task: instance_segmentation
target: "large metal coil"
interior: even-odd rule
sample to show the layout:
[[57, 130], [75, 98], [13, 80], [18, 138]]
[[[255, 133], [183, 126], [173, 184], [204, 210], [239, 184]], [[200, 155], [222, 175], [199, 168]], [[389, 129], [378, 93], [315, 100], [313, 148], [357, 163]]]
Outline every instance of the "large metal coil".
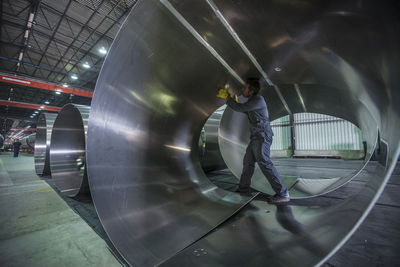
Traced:
[[[88, 130], [87, 156], [89, 179], [93, 200], [106, 232], [123, 257], [133, 266], [147, 266], [161, 264], [173, 266], [232, 266], [244, 258], [253, 266], [275, 265], [306, 266], [321, 264], [345, 242], [366, 216], [381, 193], [392, 171], [399, 152], [399, 93], [396, 89], [399, 83], [398, 67], [399, 59], [398, 10], [395, 2], [303, 1], [229, 1], [217, 0], [193, 1], [143, 0], [137, 2], [115, 40], [102, 69], [96, 87]], [[305, 111], [317, 112], [347, 119], [363, 130], [369, 153], [374, 147], [378, 128], [382, 139], [384, 159], [369, 175], [371, 179], [361, 191], [338, 204], [320, 207], [311, 202], [283, 207], [270, 205], [256, 201], [252, 202], [248, 221], [238, 231], [234, 226], [211, 232], [251, 199], [216, 187], [205, 177], [199, 162], [198, 151], [199, 134], [206, 120], [224, 101], [215, 97], [218, 89], [227, 82], [239, 89], [247, 76], [264, 77], [270, 86], [264, 90], [272, 120], [286, 114]], [[243, 125], [235, 113], [225, 119], [224, 138], [241, 147], [246, 143], [245, 131], [235, 129], [232, 124]], [[333, 184], [311, 193], [306, 190], [317, 185], [312, 182], [303, 184], [304, 189], [297, 188], [293, 195], [299, 197], [315, 195], [332, 190], [338, 186]], [[231, 154], [239, 154], [240, 150], [233, 146]]]
[[42, 112], [38, 118], [36, 129], [36, 138], [34, 148], [34, 154], [35, 170], [38, 175], [50, 175], [50, 144], [52, 131], [54, 122], [57, 116], [57, 113], [52, 113]]
[[87, 178], [86, 163], [86, 141], [87, 129], [90, 107], [86, 106], [71, 104], [67, 104], [60, 111], [54, 123], [51, 139], [50, 152], [50, 164], [52, 177], [58, 190], [64, 195], [71, 197], [75, 197], [79, 194], [88, 194], [89, 190]]

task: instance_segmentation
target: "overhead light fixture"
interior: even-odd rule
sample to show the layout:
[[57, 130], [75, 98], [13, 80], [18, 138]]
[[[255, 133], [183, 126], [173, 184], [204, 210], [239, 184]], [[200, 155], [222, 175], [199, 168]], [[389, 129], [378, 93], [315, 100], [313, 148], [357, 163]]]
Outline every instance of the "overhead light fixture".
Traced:
[[74, 74], [72, 74], [71, 77], [71, 79], [76, 80], [78, 79], [78, 76]]
[[68, 87], [68, 84], [64, 83], [62, 86], [65, 88]]
[[48, 101], [43, 102], [46, 104], [47, 104], [51, 103]]
[[60, 95], [62, 93], [59, 91], [54, 92], [58, 95]]
[[40, 112], [38, 111], [33, 112], [36, 113], [36, 114]]
[[107, 49], [106, 51], [105, 47], [101, 47], [98, 51], [102, 54], [104, 55], [107, 54]]
[[89, 63], [87, 62], [86, 62], [82, 64], [83, 67], [87, 69], [91, 68], [90, 67]]
[[40, 106], [40, 109], [43, 109], [44, 107], [45, 106]]
[[277, 72], [280, 72], [281, 70], [281, 68], [280, 67], [276, 67], [273, 69]]

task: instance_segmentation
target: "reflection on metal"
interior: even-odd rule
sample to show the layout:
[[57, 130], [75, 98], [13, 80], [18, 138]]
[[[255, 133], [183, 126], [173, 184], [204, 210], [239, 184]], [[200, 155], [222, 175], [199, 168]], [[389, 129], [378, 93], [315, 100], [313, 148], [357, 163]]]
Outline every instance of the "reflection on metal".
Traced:
[[[224, 65], [189, 32], [169, 9], [158, 1], [148, 0], [137, 3], [114, 41], [98, 79], [92, 105], [88, 130], [87, 158], [89, 180], [92, 197], [99, 216], [108, 235], [123, 257], [134, 266], [154, 266], [171, 257], [209, 232], [248, 202], [252, 198], [220, 189], [209, 181], [200, 166], [198, 144], [200, 130], [206, 120], [224, 101], [215, 97], [217, 85], [225, 84], [231, 74]], [[167, 107], [159, 104], [159, 99], [153, 96], [165, 94], [176, 100]], [[184, 70], [185, 76], [176, 75]]]
[[36, 140], [36, 133], [29, 135], [26, 141], [28, 147], [32, 149], [34, 149], [34, 147]]
[[[229, 24], [223, 15], [215, 4], [212, 0], [206, 0], [217, 17], [221, 22], [230, 34], [250, 60], [258, 71], [267, 84], [273, 87], [278, 95], [288, 113], [291, 114], [290, 108], [288, 106], [285, 99], [284, 98], [281, 93], [279, 87], [272, 82], [259, 63], [253, 55], [248, 49], [240, 38], [234, 30]], [[276, 71], [280, 71], [282, 69], [278, 68], [275, 68]]]
[[300, 86], [296, 83], [295, 82], [294, 87], [298, 96], [300, 102], [303, 108], [303, 111], [306, 112], [307, 112], [307, 110], [305, 106], [303, 98], [300, 91]]
[[38, 118], [36, 129], [36, 139], [34, 149], [34, 154], [35, 170], [38, 175], [50, 175], [50, 144], [52, 131], [54, 122], [57, 116], [57, 113], [50, 113], [42, 112]]
[[36, 133], [29, 134], [31, 135], [26, 136], [19, 140], [22, 143], [21, 148], [22, 149], [30, 149], [28, 150], [34, 149], [36, 138]]
[[[399, 108], [400, 96], [396, 90], [400, 77], [396, 72], [399, 57], [398, 12], [390, 1], [351, 2], [342, 0], [326, 2], [310, 1], [291, 2], [283, 1], [236, 1], [214, 0], [214, 4], [272, 81], [278, 86], [292, 113], [307, 111], [335, 116], [352, 122], [363, 131], [369, 156], [375, 145], [378, 127], [388, 144], [387, 169], [379, 165], [366, 187], [356, 195], [334, 206], [317, 208], [308, 205], [290, 210], [277, 206], [254, 202], [257, 207], [249, 212], [257, 217], [248, 216], [240, 230], [230, 229], [210, 231], [230, 217], [250, 199], [218, 188], [210, 183], [202, 171], [198, 159], [199, 130], [206, 118], [224, 102], [215, 97], [217, 86], [228, 82], [234, 87], [241, 86], [230, 69], [243, 79], [260, 74], [251, 61], [205, 1], [168, 1], [144, 0], [137, 3], [119, 33], [108, 55], [97, 83], [88, 131], [87, 153], [89, 180], [96, 209], [108, 235], [125, 259], [134, 266], [150, 266], [181, 259], [177, 253], [188, 251], [201, 260], [195, 261], [187, 253], [186, 264], [171, 264], [172, 266], [193, 265], [244, 265], [240, 260], [247, 259], [249, 264], [278, 266], [285, 265], [307, 266], [320, 264], [340, 247], [363, 220], [379, 196], [391, 173], [399, 153]], [[230, 169], [236, 174], [240, 174], [244, 149], [248, 143], [246, 117], [227, 111], [222, 118], [220, 137], [225, 146], [221, 150]], [[269, 106], [271, 121], [288, 113], [274, 88], [267, 88], [263, 93]], [[291, 192], [292, 196], [304, 197], [332, 190], [350, 179], [351, 175], [309, 193], [297, 190], [295, 185]], [[207, 37], [207, 45], [213, 48], [230, 68], [226, 68], [192, 33]], [[176, 100], [165, 107], [153, 95], [165, 94]], [[300, 86], [304, 107], [294, 88], [294, 82]], [[207, 248], [222, 247], [216, 254]], [[233, 255], [234, 262], [229, 261], [226, 251]], [[278, 72], [273, 71], [277, 65], [282, 69]], [[353, 40], [363, 40], [363, 46]], [[262, 213], [268, 207], [271, 213]]]
[[81, 105], [67, 104], [62, 109], [58, 115], [54, 123], [51, 139], [50, 152], [50, 162], [52, 177], [55, 181], [56, 186], [62, 194], [73, 198], [79, 194], [87, 194], [89, 191], [86, 170], [86, 141], [87, 129], [90, 107]]
[[210, 171], [226, 169], [226, 165], [222, 157], [219, 149], [218, 140], [218, 133], [219, 125], [222, 115], [222, 114], [226, 107], [226, 105], [221, 106], [223, 107], [217, 109], [207, 120], [204, 126], [199, 142], [199, 146], [200, 154], [199, 152], [200, 162], [202, 167], [205, 172]]

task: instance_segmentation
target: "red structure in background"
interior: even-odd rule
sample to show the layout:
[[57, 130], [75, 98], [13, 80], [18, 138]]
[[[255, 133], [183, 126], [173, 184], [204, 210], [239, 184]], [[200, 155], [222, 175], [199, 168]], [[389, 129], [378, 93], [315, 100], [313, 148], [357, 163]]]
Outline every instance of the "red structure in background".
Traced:
[[16, 76], [12, 76], [1, 74], [0, 75], [0, 82], [19, 85], [29, 87], [37, 88], [45, 90], [56, 91], [64, 93], [77, 95], [86, 97], [91, 98], [93, 97], [93, 92], [85, 91], [84, 90], [76, 89], [68, 87], [64, 87], [59, 85], [46, 82], [33, 80]]
[[33, 104], [21, 102], [12, 101], [4, 100], [0, 100], [0, 105], [3, 106], [7, 106], [23, 108], [28, 109], [44, 110], [49, 111], [59, 112], [61, 109], [60, 107], [56, 107], [43, 105]]

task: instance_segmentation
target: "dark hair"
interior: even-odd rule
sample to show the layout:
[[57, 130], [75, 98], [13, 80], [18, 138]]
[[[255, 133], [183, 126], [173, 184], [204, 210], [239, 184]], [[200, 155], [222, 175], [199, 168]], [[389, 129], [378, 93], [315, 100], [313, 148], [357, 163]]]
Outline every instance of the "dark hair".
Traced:
[[249, 90], [254, 92], [254, 94], [258, 94], [258, 93], [260, 90], [259, 80], [258, 78], [250, 77], [252, 78], [247, 78], [246, 83], [247, 84], [249, 85]]

